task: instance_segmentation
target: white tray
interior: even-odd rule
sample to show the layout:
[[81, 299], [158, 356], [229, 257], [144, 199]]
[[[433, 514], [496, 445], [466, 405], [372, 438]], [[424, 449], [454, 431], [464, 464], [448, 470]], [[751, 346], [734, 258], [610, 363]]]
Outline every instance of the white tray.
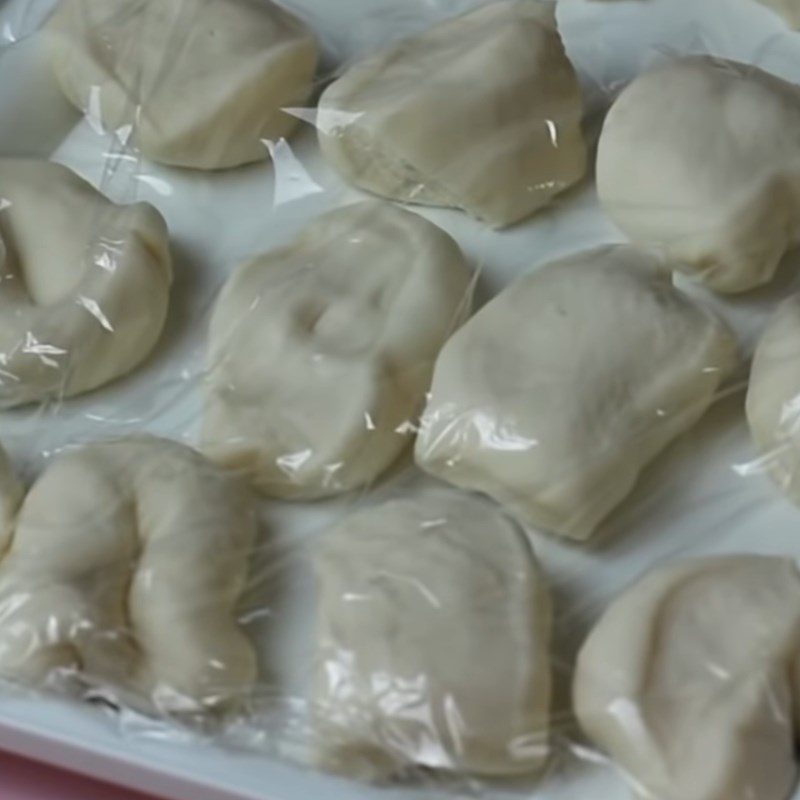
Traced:
[[[276, 163], [214, 175], [178, 171], [106, 156], [110, 143], [62, 101], [38, 55], [36, 28], [52, 0], [0, 0], [0, 155], [38, 155], [64, 162], [120, 200], [145, 199], [159, 207], [169, 222], [175, 244], [177, 274], [171, 318], [162, 344], [144, 367], [110, 387], [60, 407], [4, 413], [0, 433], [22, 475], [33, 477], [53, 453], [68, 443], [143, 429], [193, 442], [201, 404], [198, 386], [208, 308], [232, 267], [247, 256], [283, 242], [318, 213], [356, 198], [320, 161], [310, 125], [277, 153]], [[674, 554], [746, 551], [800, 555], [799, 511], [781, 498], [759, 469], [742, 416], [742, 392], [730, 395], [650, 469], [631, 499], [613, 516], [593, 547], [581, 549], [535, 534], [538, 552], [551, 577], [557, 604], [557, 718], [563, 721], [572, 659], [586, 629], [608, 598], [648, 566]], [[123, 726], [113, 715], [66, 701], [0, 691], [0, 748], [177, 800], [431, 800], [439, 794], [429, 788], [375, 789], [321, 775], [269, 753], [240, 753], [159, 734], [155, 727]], [[608, 92], [650, 63], [676, 53], [707, 52], [748, 61], [800, 82], [800, 35], [791, 33], [775, 16], [748, 0], [561, 0], [559, 15], [568, 50], [583, 75], [594, 116]], [[453, 211], [419, 211], [452, 233], [483, 272], [481, 291], [484, 297], [498, 290], [515, 275], [567, 252], [622, 238], [599, 211], [590, 181], [532, 220], [504, 233], [493, 233]], [[452, 14], [475, 4], [469, 0], [294, 0], [290, 3], [321, 33], [330, 67], [384, 40], [424, 27], [438, 15]], [[274, 619], [254, 631], [283, 693], [303, 695], [314, 593], [302, 559], [289, 559]], [[555, 738], [561, 752], [549, 774], [537, 783], [492, 788], [486, 792], [494, 800], [523, 795], [531, 800], [622, 800], [630, 795], [622, 779], [598, 759], [567, 743], [570, 732], [558, 725]], [[738, 329], [747, 350], [777, 299], [800, 285], [794, 276], [799, 259], [790, 257], [774, 285], [736, 300], [713, 301]], [[354, 500], [309, 509], [268, 506], [269, 534], [288, 552]]]

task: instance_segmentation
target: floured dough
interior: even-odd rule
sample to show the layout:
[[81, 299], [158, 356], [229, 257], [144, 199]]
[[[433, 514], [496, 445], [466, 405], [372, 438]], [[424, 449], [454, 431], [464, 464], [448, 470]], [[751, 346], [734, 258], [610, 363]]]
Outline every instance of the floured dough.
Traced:
[[161, 333], [166, 318], [172, 274], [167, 228], [160, 214], [147, 203], [119, 207], [65, 167], [42, 161], [0, 159], [0, 404], [5, 407], [84, 393], [129, 372], [150, 353]]
[[768, 324], [754, 354], [746, 402], [747, 417], [753, 437], [763, 456], [763, 466], [795, 503], [800, 504], [800, 295], [794, 295], [781, 303]]
[[370, 201], [335, 210], [312, 222], [293, 243], [240, 266], [223, 290], [212, 316], [203, 448], [213, 459], [246, 472], [263, 492], [278, 497], [309, 498], [331, 495], [370, 483], [388, 468], [410, 441], [415, 418], [423, 403], [438, 350], [469, 309], [470, 272], [457, 245], [448, 235], [421, 217], [386, 204]]
[[694, 424], [708, 408], [736, 361], [734, 340], [723, 325], [672, 286], [668, 275], [658, 270], [655, 260], [630, 247], [610, 247], [584, 252], [549, 265], [516, 281], [486, 306], [449, 340], [436, 363], [432, 388], [416, 445], [417, 463], [427, 471], [458, 486], [488, 493], [526, 522], [576, 539], [587, 539], [601, 520], [631, 491], [641, 471], [670, 441]]
[[348, 182], [379, 195], [406, 202], [460, 208], [494, 226], [505, 226], [528, 216], [582, 178], [586, 167], [586, 150], [581, 130], [582, 102], [580, 86], [556, 28], [553, 5], [535, 0], [497, 0], [462, 16], [443, 22], [417, 37], [408, 39], [351, 67], [321, 95], [317, 118], [320, 144], [325, 157]]
[[597, 184], [602, 207], [632, 240], [660, 247], [680, 267], [721, 292], [742, 292], [770, 281], [782, 257], [800, 235], [800, 139], [792, 133], [800, 126], [800, 89], [751, 65], [703, 57], [688, 57], [666, 65], [638, 77], [618, 98], [608, 115], [600, 138], [597, 166]]
[[96, 122], [126, 141], [130, 135], [145, 157], [171, 165], [209, 169], [230, 167], [268, 158], [265, 139], [274, 141], [289, 134], [298, 121], [281, 109], [304, 103], [310, 93], [317, 60], [316, 39], [301, 21], [268, 0], [62, 0], [48, 26], [55, 75], [67, 98]]
[[249, 493], [188, 447], [163, 440], [142, 437], [92, 444], [60, 456], [36, 482], [22, 505], [11, 544], [0, 564], [0, 677], [36, 685], [58, 669], [79, 669], [87, 679], [143, 694], [159, 710], [178, 712], [201, 711], [240, 700], [255, 679], [255, 652], [235, 622], [232, 610], [243, 588], [256, 527]]
[[783, 17], [791, 26], [800, 28], [800, 0], [759, 0], [757, 1], [773, 9]]
[[442, 491], [432, 491], [370, 508], [352, 515], [326, 536], [318, 562], [320, 590], [314, 707], [321, 764], [332, 770], [371, 778], [384, 777], [416, 766], [486, 775], [509, 775], [538, 769], [548, 755], [547, 734], [551, 682], [549, 656], [551, 613], [549, 594], [527, 539], [503, 516], [477, 499]]
[[796, 703], [800, 686], [795, 663], [800, 642], [800, 578], [791, 560], [756, 556], [738, 556], [687, 561], [661, 568], [642, 579], [611, 605], [584, 644], [578, 659], [574, 685], [575, 713], [586, 734], [616, 762], [641, 798], [664, 800], [788, 800], [798, 774], [795, 759]]

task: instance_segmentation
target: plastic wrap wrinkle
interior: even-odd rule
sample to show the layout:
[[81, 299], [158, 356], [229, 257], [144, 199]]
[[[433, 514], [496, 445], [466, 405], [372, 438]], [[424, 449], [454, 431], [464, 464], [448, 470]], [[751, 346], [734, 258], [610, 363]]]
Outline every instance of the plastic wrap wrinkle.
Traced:
[[[65, 1], [48, 23], [49, 1], [7, 0], [0, 7], [0, 226], [3, 260], [0, 294], [40, 315], [41, 327], [0, 311], [15, 344], [0, 344], [1, 437], [10, 455], [0, 461], [0, 675], [0, 741], [53, 761], [78, 748], [86, 769], [164, 796], [218, 799], [433, 800], [622, 800], [634, 793], [663, 800], [786, 800], [796, 788], [795, 724], [797, 507], [793, 503], [796, 453], [794, 361], [797, 278], [794, 122], [800, 36], [756, 0], [563, 0], [553, 3], [464, 0], [286, 0], [280, 13], [267, 0]], [[689, 209], [689, 226], [722, 220], [701, 242], [635, 235], [658, 250], [631, 257], [645, 298], [624, 303], [597, 250], [635, 233], [609, 201], [605, 173], [624, 174], [655, 190], [634, 202], [643, 217], [669, 201]], [[605, 140], [636, 87], [690, 67], [719, 78], [726, 102], [695, 78], [679, 82], [669, 103], [654, 89], [630, 113], [660, 136], [621, 129], [618, 159], [600, 141], [599, 200], [591, 168], [605, 113]], [[84, 225], [82, 201], [59, 201], [57, 168], [44, 166], [33, 212], [3, 166], [19, 156], [64, 165], [100, 192]], [[80, 271], [105, 286], [128, 274], [130, 242], [146, 250], [152, 292], [110, 294], [78, 281]], [[698, 556], [699, 589], [670, 583], [669, 597], [638, 594], [642, 575], [673, 575], [678, 557]], [[252, 411], [254, 421], [221, 436], [210, 407], [217, 392]], [[248, 76], [274, 57], [288, 80], [259, 88], [263, 102], [249, 102]], [[542, 286], [578, 255], [587, 263], [556, 303]], [[175, 527], [159, 564], [144, 563], [152, 520]], [[15, 277], [27, 244], [55, 249], [63, 259], [36, 258], [42, 277]], [[498, 502], [439, 484], [410, 462], [416, 437], [416, 458], [441, 479], [500, 498], [524, 523], [507, 520]], [[65, 296], [64, 313], [103, 346], [81, 362], [87, 338], [65, 339], [57, 300]], [[731, 553], [766, 577], [705, 575]], [[284, 19], [295, 37], [283, 52], [267, 20]], [[124, 437], [166, 437], [147, 458]], [[89, 30], [70, 8], [108, 17], [109, 25]], [[575, 324], [555, 325], [559, 303], [575, 300]], [[384, 287], [390, 302], [369, 314], [372, 281]], [[224, 628], [219, 637], [188, 625], [210, 615]], [[266, 464], [270, 497], [248, 496]], [[232, 468], [225, 475], [185, 446], [200, 448]], [[492, 310], [526, 294], [518, 316]], [[681, 109], [686, 85], [704, 100]], [[574, 376], [559, 391], [551, 379], [560, 370]], [[406, 296], [383, 271], [415, 287]], [[497, 398], [468, 402], [495, 385]]]

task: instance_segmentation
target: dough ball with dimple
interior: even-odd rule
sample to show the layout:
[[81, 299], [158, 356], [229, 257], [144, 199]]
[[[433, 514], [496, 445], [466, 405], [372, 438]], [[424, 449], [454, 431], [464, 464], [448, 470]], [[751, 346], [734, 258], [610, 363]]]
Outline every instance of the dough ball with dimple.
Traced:
[[782, 489], [794, 502], [800, 505], [800, 295], [794, 295], [780, 304], [767, 326], [756, 348], [752, 364], [746, 402], [747, 417], [754, 440], [763, 455], [758, 461], [765, 471], [769, 472]]
[[320, 145], [327, 160], [348, 182], [381, 196], [405, 202], [459, 208], [495, 227], [505, 226], [525, 218], [582, 178], [586, 167], [586, 150], [581, 129], [582, 107], [581, 89], [556, 27], [553, 5], [535, 0], [500, 0], [439, 24], [419, 36], [407, 39], [352, 66], [321, 95], [317, 118]]
[[586, 539], [615, 506], [631, 492], [641, 471], [676, 437], [694, 424], [708, 409], [736, 362], [736, 345], [727, 329], [714, 317], [672, 286], [669, 276], [653, 258], [631, 247], [612, 247], [584, 252], [546, 266], [517, 280], [481, 310], [449, 340], [439, 356], [416, 447], [416, 462], [426, 471], [457, 486], [487, 493], [529, 524], [577, 539]]
[[540, 768], [547, 756], [551, 678], [549, 662], [551, 607], [548, 591], [527, 538], [498, 510], [477, 499], [445, 491], [430, 490], [358, 512], [341, 522], [323, 541], [317, 564], [320, 589], [314, 706], [319, 761], [330, 770], [376, 779], [420, 767], [490, 776], [519, 774]]
[[55, 76], [67, 98], [92, 119], [127, 142], [129, 135], [147, 158], [170, 165], [208, 169], [231, 167], [268, 158], [265, 142], [289, 135], [298, 120], [282, 109], [304, 103], [310, 93], [317, 60], [317, 47], [313, 35], [301, 21], [268, 0], [62, 0], [47, 27]]
[[167, 228], [161, 216], [150, 204], [116, 205], [64, 166], [42, 161], [0, 159], [0, 405], [7, 407], [35, 401], [72, 396], [97, 388], [132, 370], [151, 352], [161, 334], [167, 314], [172, 271]]
[[610, 110], [600, 138], [597, 165], [597, 185], [602, 206], [626, 234], [636, 242], [659, 247], [681, 268], [720, 292], [741, 292], [769, 282], [786, 250], [798, 241], [800, 233], [800, 139], [793, 133], [800, 125], [800, 88], [750, 65], [704, 57], [690, 57], [662, 66], [635, 79], [622, 93]]
[[255, 517], [249, 491], [184, 445], [152, 438], [140, 437], [93, 444], [62, 454], [46, 470], [24, 499], [8, 549], [0, 559], [0, 677], [36, 686], [59, 670], [79, 670], [86, 679], [141, 698], [162, 711], [196, 713], [239, 702], [255, 680], [255, 651], [236, 623], [233, 609], [244, 587], [248, 560], [255, 538]]
[[800, 643], [800, 576], [791, 560], [751, 555], [722, 557], [681, 562], [656, 569], [615, 600], [594, 628], [580, 652], [574, 680], [575, 715], [592, 742], [608, 754], [625, 775], [639, 797], [668, 800], [787, 800], [796, 784], [797, 768], [795, 757], [798, 690], [797, 654]]
[[292, 498], [316, 498], [356, 488], [375, 480], [393, 463], [409, 443], [439, 349], [469, 309], [471, 274], [457, 245], [447, 234], [421, 217], [387, 204], [371, 201], [338, 209], [315, 220], [289, 245], [254, 259], [235, 271], [218, 300], [211, 322], [203, 449], [212, 459], [245, 472], [266, 495]]

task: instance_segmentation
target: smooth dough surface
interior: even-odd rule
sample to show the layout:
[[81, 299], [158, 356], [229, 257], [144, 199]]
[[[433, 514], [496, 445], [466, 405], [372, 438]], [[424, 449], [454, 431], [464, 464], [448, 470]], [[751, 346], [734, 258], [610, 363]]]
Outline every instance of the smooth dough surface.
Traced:
[[469, 13], [441, 23], [422, 34], [384, 50], [351, 67], [321, 95], [317, 117], [320, 145], [327, 160], [348, 182], [376, 194], [404, 202], [459, 208], [499, 228], [525, 218], [583, 177], [586, 167], [586, 150], [581, 129], [582, 101], [580, 86], [556, 27], [553, 5], [535, 0], [497, 0]]
[[330, 770], [372, 778], [389, 776], [417, 766], [485, 775], [509, 775], [539, 769], [548, 755], [547, 736], [551, 681], [549, 657], [551, 620], [550, 596], [527, 538], [504, 516], [482, 501], [452, 492], [432, 490], [363, 510], [346, 519], [325, 537], [317, 564], [320, 587], [314, 706], [320, 762]]
[[597, 185], [602, 207], [633, 241], [662, 248], [675, 264], [719, 292], [742, 292], [770, 281], [784, 253], [800, 237], [800, 139], [793, 134], [800, 124], [800, 89], [751, 65], [703, 57], [687, 57], [648, 72], [635, 79], [618, 98], [607, 116], [600, 139], [597, 164]]
[[254, 650], [234, 620], [234, 607], [244, 586], [248, 558], [255, 538], [255, 518], [249, 492], [189, 448], [166, 440], [138, 437], [88, 445], [58, 457], [33, 486], [22, 505], [10, 545], [0, 563], [0, 677], [36, 686], [59, 670], [77, 670], [91, 682], [139, 695], [162, 712], [198, 712], [240, 701], [256, 677]]
[[0, 159], [0, 407], [81, 394], [131, 371], [149, 354], [161, 334], [167, 314], [172, 271], [167, 228], [161, 215], [149, 204], [116, 205], [71, 171], [58, 164], [41, 161]]
[[212, 459], [243, 471], [268, 495], [293, 498], [315, 498], [349, 490], [374, 481], [408, 446], [439, 348], [468, 311], [472, 276], [457, 245], [448, 235], [418, 215], [371, 200], [329, 212], [308, 225], [294, 242], [242, 265], [227, 283], [216, 305], [211, 322], [203, 449]]
[[670, 441], [694, 424], [712, 403], [720, 385], [736, 364], [736, 345], [725, 326], [673, 287], [654, 259], [632, 248], [619, 246], [583, 252], [548, 265], [517, 280], [482, 309], [449, 340], [439, 356], [416, 447], [416, 462], [425, 470], [450, 483], [489, 494], [528, 524], [578, 539], [587, 539], [607, 514], [631, 492], [641, 471]]
[[779, 13], [792, 27], [800, 28], [800, 0], [759, 0], [757, 1], [767, 6]]
[[798, 689], [797, 653], [800, 642], [800, 579], [794, 561], [750, 555], [722, 557], [681, 562], [657, 569], [621, 595], [604, 614], [579, 653], [574, 684], [574, 710], [587, 736], [614, 759], [640, 797], [678, 800], [788, 800], [798, 773], [795, 754]]
[[796, 294], [783, 301], [772, 316], [756, 348], [752, 364], [746, 402], [746, 413], [753, 438], [762, 455], [761, 462], [781, 488], [794, 502], [800, 505], [800, 294]]
[[313, 35], [301, 21], [268, 0], [62, 0], [48, 25], [54, 73], [67, 98], [104, 129], [115, 131], [124, 142], [131, 136], [145, 157], [170, 165], [208, 169], [231, 167], [268, 158], [268, 151], [263, 139], [275, 141], [290, 134], [298, 120], [281, 109], [303, 104], [310, 93], [317, 60], [317, 47]]

